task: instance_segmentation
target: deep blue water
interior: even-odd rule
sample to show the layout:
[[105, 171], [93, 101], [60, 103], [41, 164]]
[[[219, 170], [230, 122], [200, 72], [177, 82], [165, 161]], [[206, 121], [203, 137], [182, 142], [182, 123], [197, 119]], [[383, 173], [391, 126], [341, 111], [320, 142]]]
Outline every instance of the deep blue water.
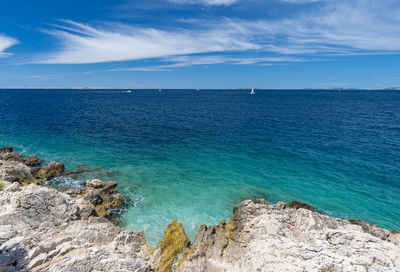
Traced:
[[231, 216], [231, 208], [245, 198], [265, 197], [270, 202], [298, 200], [307, 202], [330, 215], [342, 218], [356, 218], [370, 221], [389, 229], [400, 228], [400, 114], [400, 92], [396, 91], [260, 90], [253, 97], [248, 90], [166, 90], [160, 93], [155, 90], [136, 90], [131, 93], [113, 90], [0, 90], [0, 145], [11, 145], [24, 154], [35, 154], [42, 159], [63, 161], [69, 170], [80, 164], [112, 170], [110, 177], [106, 175], [100, 178], [117, 180], [121, 191], [135, 200], [123, 217], [128, 229], [144, 229], [149, 241], [153, 246], [161, 237], [165, 226], [174, 218], [182, 221], [188, 234], [193, 237], [200, 224], [214, 224]]

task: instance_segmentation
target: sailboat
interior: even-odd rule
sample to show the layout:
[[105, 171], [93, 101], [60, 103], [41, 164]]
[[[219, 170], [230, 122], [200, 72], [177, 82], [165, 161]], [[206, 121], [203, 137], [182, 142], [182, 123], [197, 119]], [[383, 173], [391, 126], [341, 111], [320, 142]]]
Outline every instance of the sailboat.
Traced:
[[250, 94], [253, 95], [255, 94], [254, 88], [252, 88]]
[[159, 87], [158, 92], [161, 92], [161, 88], [160, 89]]

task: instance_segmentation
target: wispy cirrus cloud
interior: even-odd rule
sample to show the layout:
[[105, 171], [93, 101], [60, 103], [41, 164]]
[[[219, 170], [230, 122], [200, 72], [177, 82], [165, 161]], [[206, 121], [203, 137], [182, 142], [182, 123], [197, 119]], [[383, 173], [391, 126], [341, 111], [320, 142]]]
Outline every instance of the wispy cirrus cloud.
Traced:
[[[181, 28], [157, 29], [114, 23], [100, 26], [96, 26], [64, 20], [61, 24], [43, 31], [61, 40], [60, 50], [46, 55], [36, 62], [57, 64], [109, 62], [158, 58], [161, 62], [173, 57], [189, 57], [194, 54], [225, 54], [217, 58], [201, 58], [202, 64], [210, 64], [227, 63], [234, 64], [247, 63], [252, 64], [264, 61], [251, 61], [250, 54], [257, 52], [262, 55], [269, 54], [274, 57], [281, 57], [295, 56], [304, 59], [311, 59], [314, 55], [325, 56], [360, 54], [378, 54], [387, 53], [396, 54], [400, 53], [400, 28], [396, 27], [400, 24], [400, 5], [395, 0], [366, 0], [357, 2], [345, 0], [332, 1], [324, 0], [324, 5], [316, 10], [291, 18], [246, 20], [222, 18], [207, 20], [196, 20], [182, 24]], [[178, 60], [171, 64], [162, 65], [151, 69], [163, 69], [185, 65], [200, 65], [193, 62], [201, 60], [191, 56], [190, 61]], [[236, 54], [240, 52], [240, 57], [231, 57]], [[305, 2], [299, 0], [295, 2]]]
[[[324, 0], [281, 0], [279, 1], [286, 2], [296, 4], [312, 3], [324, 1]], [[328, 0], [325, 0], [326, 1]]]
[[5, 35], [0, 34], [0, 57], [3, 56], [7, 56], [12, 54], [10, 53], [6, 53], [5, 50], [6, 50], [14, 45], [18, 43], [18, 42], [16, 39], [9, 37]]
[[43, 30], [48, 34], [52, 35], [61, 40], [61, 51], [46, 56], [37, 62], [52, 64], [61, 63], [68, 64], [91, 63], [107, 62], [156, 58], [176, 55], [214, 52], [251, 50], [260, 49], [259, 45], [250, 42], [246, 40], [248, 30], [240, 27], [231, 27], [198, 30], [192, 30], [178, 29], [173, 31], [150, 28], [137, 27], [119, 24], [112, 24], [105, 28], [95, 28], [91, 26], [71, 21], [63, 21], [64, 25], [51, 30]]
[[161, 60], [161, 61], [169, 64], [156, 65], [140, 67], [121, 67], [109, 70], [110, 71], [169, 71], [174, 70], [178, 68], [191, 66], [206, 65], [224, 64], [239, 65], [248, 65], [252, 64], [267, 65], [280, 65], [291, 62], [302, 62], [303, 60], [299, 58], [289, 57], [241, 57], [219, 56], [195, 55], [197, 56], [181, 56], [166, 58]]
[[199, 4], [213, 6], [226, 6], [231, 5], [237, 2], [239, 2], [239, 0], [168, 0], [168, 1], [181, 4]]

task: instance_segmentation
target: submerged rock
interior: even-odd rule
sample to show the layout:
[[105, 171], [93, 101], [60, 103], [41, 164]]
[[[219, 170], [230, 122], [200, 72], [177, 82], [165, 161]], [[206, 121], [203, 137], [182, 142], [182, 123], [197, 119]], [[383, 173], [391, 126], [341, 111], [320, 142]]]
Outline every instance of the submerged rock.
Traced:
[[76, 175], [89, 171], [91, 171], [91, 168], [87, 167], [89, 166], [83, 165], [79, 165], [78, 167], [70, 171], [65, 172], [64, 175]]
[[92, 179], [96, 177], [110, 177], [112, 173], [113, 172], [100, 168], [91, 168], [85, 165], [79, 165], [78, 167], [70, 171], [67, 171], [62, 174], [65, 176], [69, 176], [75, 179], [84, 177], [87, 179], [91, 178]]

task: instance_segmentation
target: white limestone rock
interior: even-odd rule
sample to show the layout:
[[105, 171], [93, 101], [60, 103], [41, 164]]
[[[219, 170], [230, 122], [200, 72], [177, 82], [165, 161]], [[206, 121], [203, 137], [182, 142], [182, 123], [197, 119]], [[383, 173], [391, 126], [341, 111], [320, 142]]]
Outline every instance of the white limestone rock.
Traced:
[[112, 271], [149, 271], [150, 267], [148, 260], [150, 255], [143, 231], [130, 231], [124, 230], [105, 219], [92, 216], [94, 208], [92, 204], [82, 199], [76, 200], [67, 195], [56, 190], [32, 184], [27, 186], [16, 189], [14, 183], [0, 192], [0, 266], [6, 271]]
[[288, 209], [281, 203], [275, 206], [271, 206], [264, 200], [247, 200], [234, 207], [234, 216], [227, 225], [223, 222], [216, 226], [207, 227], [201, 226], [188, 256], [184, 257], [178, 265], [177, 271], [281, 271], [308, 271], [312, 272], [331, 271], [400, 271], [400, 246], [392, 242], [399, 238], [394, 234], [386, 236], [389, 232], [374, 226], [373, 231], [379, 238], [364, 231], [362, 226], [354, 224], [349, 221], [329, 217], [322, 214], [304, 209]]

